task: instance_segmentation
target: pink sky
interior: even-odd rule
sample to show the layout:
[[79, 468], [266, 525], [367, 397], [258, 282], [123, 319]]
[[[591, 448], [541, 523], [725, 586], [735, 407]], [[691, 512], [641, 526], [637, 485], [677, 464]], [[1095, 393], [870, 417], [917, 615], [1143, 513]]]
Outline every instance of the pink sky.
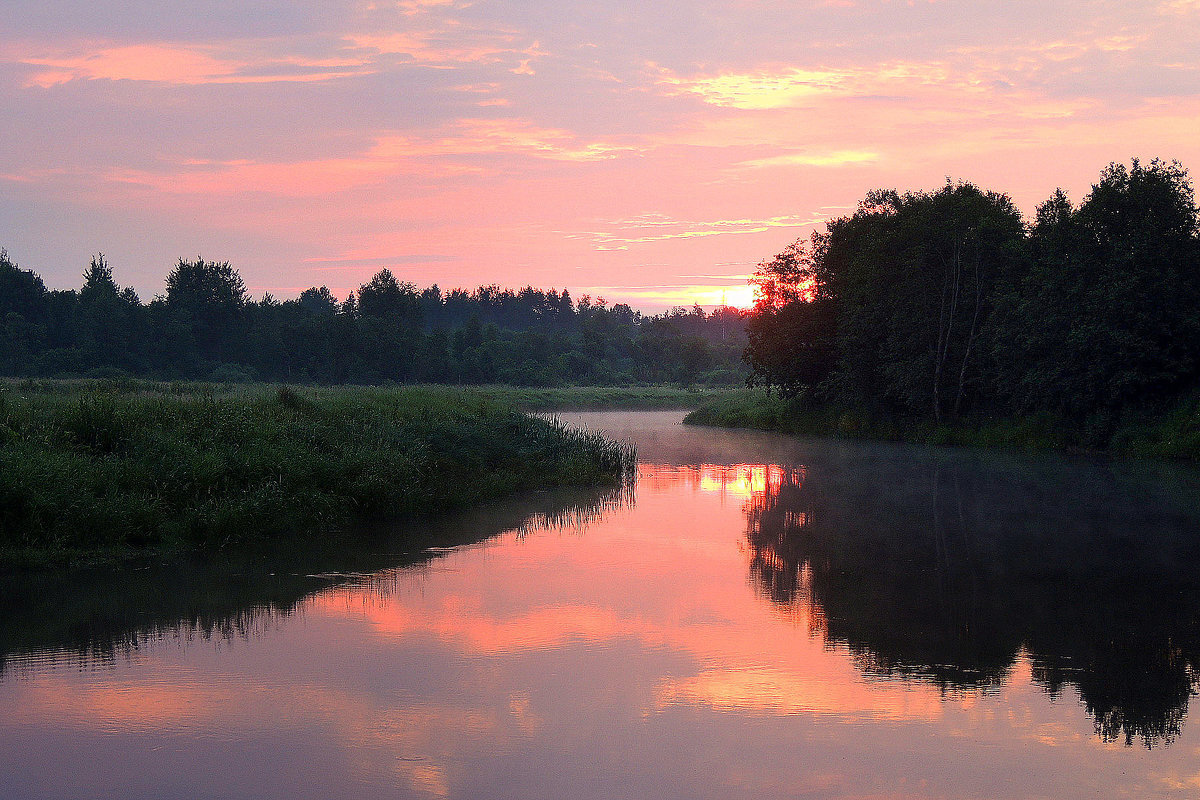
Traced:
[[179, 256], [230, 261], [254, 293], [291, 297], [309, 286], [326, 284], [340, 297], [384, 266], [419, 286], [531, 285], [599, 295], [652, 312], [677, 304], [746, 303], [745, 275], [823, 220], [848, 212], [870, 188], [933, 189], [950, 177], [1009, 192], [1027, 215], [1059, 185], [1078, 202], [1108, 162], [1163, 157], [1200, 170], [1200, 0], [1077, 2], [832, 0], [788, 3], [741, 0], [623, 4], [490, 0], [300, 0], [234, 4], [221, 1], [6, 0], [0, 26], [0, 247], [55, 288], [78, 287], [91, 254], [103, 250], [119, 279], [149, 299]]

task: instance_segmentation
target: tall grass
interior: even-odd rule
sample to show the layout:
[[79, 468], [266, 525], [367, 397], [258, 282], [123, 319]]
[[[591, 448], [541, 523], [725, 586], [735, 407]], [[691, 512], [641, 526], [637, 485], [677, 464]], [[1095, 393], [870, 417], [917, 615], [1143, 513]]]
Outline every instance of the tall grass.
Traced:
[[903, 441], [937, 445], [954, 445], [1036, 451], [1058, 450], [1103, 451], [1122, 456], [1192, 460], [1200, 460], [1200, 397], [1191, 397], [1162, 413], [1112, 423], [1104, 419], [1070, 420], [1048, 413], [1017, 417], [967, 416], [940, 423], [920, 419], [868, 414], [860, 409], [823, 404], [804, 397], [784, 399], [761, 390], [744, 390], [730, 393], [706, 403], [684, 418], [687, 424], [750, 428], [804, 435]]
[[300, 389], [272, 387], [232, 390], [211, 386], [132, 384], [9, 384], [0, 388], [0, 558], [107, 556], [135, 551], [217, 547], [241, 541], [344, 532], [351, 520], [424, 514], [467, 506], [527, 488], [612, 482], [631, 469], [634, 457], [630, 447], [521, 413], [501, 398], [442, 389]]
[[423, 391], [454, 397], [464, 396], [478, 400], [512, 404], [523, 410], [536, 411], [557, 410], [693, 409], [729, 394], [729, 389], [690, 388], [662, 385], [628, 386], [581, 386], [541, 388], [483, 385], [462, 387], [440, 386], [415, 387]]
[[1200, 394], [1193, 394], [1182, 398], [1160, 415], [1132, 420], [1117, 431], [1112, 440], [1112, 449], [1119, 454], [1136, 457], [1181, 460], [1200, 461]]

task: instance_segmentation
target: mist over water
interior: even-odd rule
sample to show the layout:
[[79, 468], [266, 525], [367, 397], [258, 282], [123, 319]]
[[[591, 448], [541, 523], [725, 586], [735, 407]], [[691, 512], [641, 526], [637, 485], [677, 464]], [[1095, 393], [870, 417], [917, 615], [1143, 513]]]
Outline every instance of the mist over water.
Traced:
[[340, 542], [121, 570], [5, 575], [0, 610], [0, 797], [456, 797], [863, 797], [1190, 797], [1200, 785], [1200, 736], [1189, 716], [1200, 656], [1200, 477], [1185, 468], [788, 437], [682, 426], [675, 411], [559, 415], [636, 444], [642, 462], [635, 485], [587, 493], [541, 493], [449, 519], [369, 532], [352, 548]]

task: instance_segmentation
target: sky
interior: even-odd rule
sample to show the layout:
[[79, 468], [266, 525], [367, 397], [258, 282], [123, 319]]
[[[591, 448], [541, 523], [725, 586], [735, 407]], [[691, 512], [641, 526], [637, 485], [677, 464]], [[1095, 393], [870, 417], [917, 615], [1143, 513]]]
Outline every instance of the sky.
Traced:
[[1027, 216], [1059, 186], [1078, 203], [1107, 163], [1161, 157], [1200, 171], [1200, 0], [867, 0], [584, 2], [573, 0], [175, 0], [4, 0], [0, 22], [0, 247], [53, 288], [78, 288], [92, 253], [104, 252], [120, 285], [133, 285], [145, 300], [164, 291], [164, 278], [179, 257], [231, 262], [254, 296], [294, 297], [306, 287], [327, 285], [341, 298], [384, 266], [415, 285], [565, 288], [654, 313], [675, 305], [749, 304], [747, 277], [756, 266], [827, 220], [849, 213], [871, 189], [933, 190], [950, 178], [1009, 193]]

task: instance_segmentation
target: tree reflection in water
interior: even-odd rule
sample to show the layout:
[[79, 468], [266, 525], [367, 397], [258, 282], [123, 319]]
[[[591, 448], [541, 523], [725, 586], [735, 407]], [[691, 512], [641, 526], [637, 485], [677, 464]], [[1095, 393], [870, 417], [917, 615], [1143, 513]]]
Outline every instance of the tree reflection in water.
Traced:
[[564, 489], [537, 493], [430, 521], [411, 522], [370, 531], [354, 531], [343, 537], [299, 537], [285, 548], [200, 553], [174, 560], [65, 570], [26, 570], [0, 575], [0, 680], [29, 666], [101, 666], [119, 657], [130, 658], [146, 643], [166, 638], [180, 641], [253, 639], [264, 635], [293, 614], [314, 594], [352, 585], [385, 596], [452, 547], [479, 542], [509, 531], [520, 537], [541, 531], [580, 528], [612, 508], [633, 503], [633, 480], [608, 489]]
[[1082, 464], [1066, 477], [1059, 468], [976, 462], [969, 456], [928, 453], [926, 458], [872, 462], [867, 481], [848, 477], [860, 469], [775, 469], [772, 480], [746, 506], [751, 578], [765, 597], [782, 606], [802, 604], [828, 641], [845, 643], [864, 674], [930, 681], [946, 691], [987, 691], [1003, 683], [1020, 654], [1028, 654], [1035, 682], [1053, 696], [1074, 685], [1104, 741], [1142, 742], [1148, 747], [1170, 743], [1179, 735], [1188, 704], [1200, 681], [1200, 525], [1195, 517], [1194, 486], [1158, 488], [1100, 464]]

